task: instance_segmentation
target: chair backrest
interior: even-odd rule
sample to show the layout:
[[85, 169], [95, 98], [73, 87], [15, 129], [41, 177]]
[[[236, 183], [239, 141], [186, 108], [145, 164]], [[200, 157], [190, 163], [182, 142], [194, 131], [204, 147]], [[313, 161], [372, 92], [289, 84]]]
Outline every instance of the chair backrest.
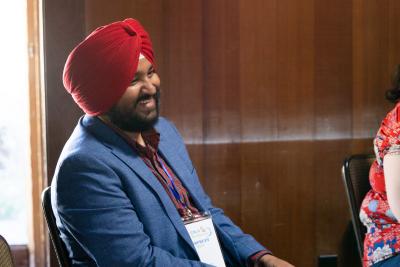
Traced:
[[359, 218], [359, 214], [362, 201], [369, 190], [371, 189], [369, 181], [369, 173], [370, 167], [375, 159], [375, 155], [353, 155], [345, 159], [342, 169], [342, 175], [350, 208], [351, 217], [361, 261], [363, 257], [363, 243], [366, 230], [365, 226], [361, 222]]
[[14, 265], [13, 261], [13, 257], [9, 246], [4, 237], [0, 235], [0, 266], [3, 267], [13, 267]]
[[71, 266], [70, 259], [69, 259], [67, 250], [63, 242], [60, 237], [60, 233], [57, 227], [56, 222], [52, 208], [51, 203], [51, 187], [46, 187], [42, 193], [42, 205], [43, 211], [47, 224], [51, 239], [60, 267], [67, 267]]

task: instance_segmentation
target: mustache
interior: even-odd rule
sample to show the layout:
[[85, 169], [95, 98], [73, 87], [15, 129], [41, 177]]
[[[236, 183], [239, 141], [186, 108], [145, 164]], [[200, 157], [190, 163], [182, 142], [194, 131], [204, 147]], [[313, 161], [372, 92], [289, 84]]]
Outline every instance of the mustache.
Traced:
[[147, 100], [153, 98], [154, 98], [157, 103], [158, 103], [158, 102], [160, 98], [160, 90], [161, 89], [157, 88], [156, 93], [152, 94], [144, 93], [140, 93], [135, 103], [135, 107], [140, 101]]

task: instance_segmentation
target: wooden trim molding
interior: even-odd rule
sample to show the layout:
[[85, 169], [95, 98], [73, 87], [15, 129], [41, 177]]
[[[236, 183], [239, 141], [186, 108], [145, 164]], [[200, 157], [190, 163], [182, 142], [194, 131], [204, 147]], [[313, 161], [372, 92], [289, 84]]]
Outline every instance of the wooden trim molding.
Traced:
[[47, 256], [48, 237], [41, 207], [41, 200], [40, 198], [42, 190], [47, 186], [47, 180], [44, 166], [45, 162], [43, 122], [42, 87], [41, 78], [41, 23], [40, 0], [32, 0], [27, 2], [28, 45], [29, 53], [29, 79], [30, 129], [31, 133], [30, 137], [31, 147], [31, 179], [29, 179], [31, 196], [31, 205], [29, 209], [31, 221], [30, 226], [30, 233], [29, 244], [30, 258], [31, 266], [47, 266], [48, 261]]

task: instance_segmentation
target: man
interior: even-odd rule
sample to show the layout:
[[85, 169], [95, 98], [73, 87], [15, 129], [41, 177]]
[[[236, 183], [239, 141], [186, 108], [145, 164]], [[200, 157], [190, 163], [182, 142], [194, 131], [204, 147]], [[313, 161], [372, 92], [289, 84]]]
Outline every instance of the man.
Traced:
[[136, 20], [129, 19], [99, 28], [92, 33], [71, 52], [65, 65], [63, 77], [64, 85], [75, 101], [86, 114], [79, 122], [61, 153], [52, 184], [52, 203], [61, 236], [69, 251], [69, 255], [74, 266], [212, 266], [201, 261], [200, 247], [186, 228], [188, 224], [202, 223], [211, 218], [221, 248], [213, 247], [216, 256], [220, 251], [226, 266], [293, 266], [273, 256], [250, 236], [245, 234], [226, 217], [220, 209], [213, 207], [211, 201], [203, 190], [181, 137], [175, 127], [166, 119], [159, 117], [160, 80], [156, 72], [151, 42], [147, 33]]

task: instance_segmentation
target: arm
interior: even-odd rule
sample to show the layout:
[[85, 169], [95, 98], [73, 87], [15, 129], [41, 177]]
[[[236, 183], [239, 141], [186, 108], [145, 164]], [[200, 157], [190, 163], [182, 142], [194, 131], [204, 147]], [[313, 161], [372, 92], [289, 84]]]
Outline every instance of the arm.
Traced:
[[95, 158], [86, 156], [85, 158], [70, 158], [64, 161], [58, 172], [56, 188], [56, 204], [61, 224], [66, 230], [80, 245], [89, 256], [95, 261], [98, 266], [199, 266], [209, 266], [199, 262], [178, 258], [158, 247], [152, 245], [151, 241], [144, 231], [142, 223], [136, 214], [134, 205], [125, 194], [120, 180], [116, 173], [102, 161]]
[[389, 205], [392, 212], [398, 221], [400, 221], [400, 154], [394, 153], [389, 154], [385, 154], [383, 162], [384, 162], [384, 173], [386, 189]]

